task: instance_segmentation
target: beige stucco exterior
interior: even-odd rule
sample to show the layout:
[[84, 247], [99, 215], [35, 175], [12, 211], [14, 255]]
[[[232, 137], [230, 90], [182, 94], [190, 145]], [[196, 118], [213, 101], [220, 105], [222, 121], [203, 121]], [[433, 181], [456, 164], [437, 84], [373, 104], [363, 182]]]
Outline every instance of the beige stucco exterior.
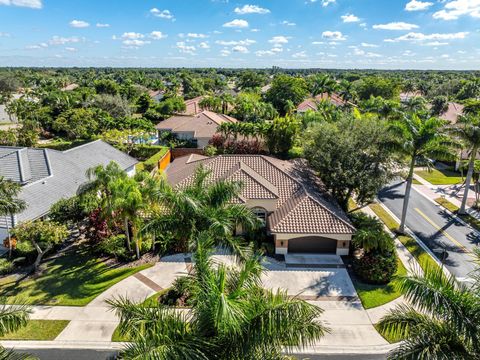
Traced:
[[289, 242], [291, 240], [310, 237], [313, 238], [318, 238], [318, 241], [324, 241], [326, 240], [321, 238], [336, 240], [336, 249], [335, 254], [341, 256], [349, 254], [349, 249], [350, 243], [352, 236], [349, 234], [304, 234], [282, 233], [280, 234], [274, 234], [275, 249], [275, 253], [284, 255], [288, 254]]

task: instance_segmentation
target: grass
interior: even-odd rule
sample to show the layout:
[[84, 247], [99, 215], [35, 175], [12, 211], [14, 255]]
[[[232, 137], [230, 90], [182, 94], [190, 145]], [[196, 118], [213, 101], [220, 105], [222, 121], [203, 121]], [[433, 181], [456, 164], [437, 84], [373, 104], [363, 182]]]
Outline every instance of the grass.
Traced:
[[151, 264], [145, 264], [140, 266], [128, 268], [109, 267], [102, 261], [91, 255], [86, 248], [75, 248], [58, 257], [47, 261], [41, 266], [46, 269], [34, 278], [28, 278], [20, 282], [11, 276], [0, 280], [0, 293], [8, 303], [21, 303], [49, 305], [84, 306], [100, 294], [118, 282], [138, 272], [151, 266]]
[[67, 326], [69, 322], [68, 320], [29, 320], [26, 326], [15, 332], [5, 334], [0, 340], [43, 340], [45, 341], [50, 340], [54, 340], [63, 330]]
[[402, 295], [397, 289], [398, 276], [405, 276], [408, 272], [399, 258], [397, 261], [398, 268], [394, 278], [386, 285], [375, 285], [363, 283], [355, 276], [351, 276], [353, 284], [364, 308], [368, 309], [383, 305], [396, 299]]
[[417, 185], [422, 185], [422, 183], [416, 179], [414, 177], [412, 180], [412, 184]]
[[382, 333], [380, 330], [379, 326], [376, 323], [374, 326], [377, 331], [385, 340], [391, 344], [393, 344], [402, 341], [403, 339], [398, 337], [386, 336], [386, 334]]
[[[417, 260], [420, 266], [424, 269], [428, 267], [438, 267], [437, 262], [431, 257], [429, 253], [424, 250], [418, 243], [415, 239], [410, 236], [406, 235], [398, 235], [397, 238]], [[399, 225], [385, 209], [379, 204], [371, 204], [370, 207], [375, 213], [385, 224], [390, 231], [395, 232], [397, 231]]]
[[431, 170], [425, 169], [427, 170], [421, 170], [415, 171], [415, 175], [416, 174], [424, 179], [434, 185], [444, 185], [457, 184], [462, 182], [463, 180], [459, 173], [454, 171], [441, 169], [442, 170], [436, 169], [429, 169]]
[[460, 218], [465, 222], [467, 223], [473, 228], [479, 231], [480, 231], [480, 220], [468, 214], [458, 214], [459, 207], [444, 198], [436, 198], [435, 201], [442, 206], [459, 217]]

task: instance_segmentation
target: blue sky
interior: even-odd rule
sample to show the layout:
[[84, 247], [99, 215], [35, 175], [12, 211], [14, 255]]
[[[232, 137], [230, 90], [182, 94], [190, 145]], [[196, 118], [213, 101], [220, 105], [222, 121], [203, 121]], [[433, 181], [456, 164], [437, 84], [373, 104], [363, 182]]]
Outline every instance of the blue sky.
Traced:
[[245, 1], [225, 0], [0, 0], [0, 66], [126, 66], [169, 67], [174, 66], [197, 67], [270, 67], [274, 65], [287, 68], [305, 67], [338, 68], [423, 69], [480, 69], [480, 0], [249, 0]]

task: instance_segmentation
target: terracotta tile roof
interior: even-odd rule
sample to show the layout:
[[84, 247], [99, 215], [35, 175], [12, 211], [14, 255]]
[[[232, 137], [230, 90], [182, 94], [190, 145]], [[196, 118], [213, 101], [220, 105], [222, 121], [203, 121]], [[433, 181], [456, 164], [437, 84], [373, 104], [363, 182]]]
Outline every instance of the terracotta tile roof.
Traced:
[[197, 97], [192, 99], [186, 100], [185, 101], [186, 110], [181, 114], [188, 115], [196, 115], [203, 111], [202, 110], [201, 106], [200, 108], [199, 102], [205, 97], [203, 96], [199, 96]]
[[300, 104], [298, 105], [297, 110], [297, 111], [302, 112], [309, 110], [317, 111], [317, 103], [323, 100], [330, 101], [333, 105], [338, 106], [344, 106], [348, 104], [348, 103], [339, 96], [336, 94], [332, 94], [330, 95], [326, 93], [325, 93], [317, 95], [315, 98], [310, 98], [304, 101]]
[[210, 158], [194, 160], [190, 159], [177, 159], [166, 169], [168, 182], [181, 188], [187, 186], [192, 183], [195, 170], [198, 166], [202, 165], [211, 172], [208, 180], [212, 182], [221, 180], [241, 181], [244, 185], [240, 198], [234, 202], [244, 202], [248, 199], [260, 199], [271, 200], [277, 199], [276, 209], [269, 217], [268, 221], [270, 229], [273, 233], [287, 232], [291, 233], [326, 234], [352, 234], [354, 229], [345, 214], [331, 199], [326, 197], [318, 191], [318, 187], [313, 186], [309, 188], [296, 177], [293, 171], [297, 164], [259, 155], [223, 155]]
[[460, 104], [452, 102], [448, 102], [448, 108], [446, 112], [440, 116], [441, 119], [449, 121], [451, 124], [455, 124], [457, 122], [459, 115], [460, 117], [463, 113], [464, 106]]

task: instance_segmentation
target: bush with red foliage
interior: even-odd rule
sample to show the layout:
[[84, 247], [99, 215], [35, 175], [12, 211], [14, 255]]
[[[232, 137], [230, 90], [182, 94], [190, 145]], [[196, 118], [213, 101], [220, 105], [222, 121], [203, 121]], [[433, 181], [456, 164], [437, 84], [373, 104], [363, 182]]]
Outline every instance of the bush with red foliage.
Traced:
[[238, 140], [226, 138], [220, 134], [215, 134], [209, 142], [209, 146], [214, 146], [218, 151], [218, 153], [235, 154], [265, 154], [263, 147], [263, 143], [258, 140], [248, 140], [246, 139]]

